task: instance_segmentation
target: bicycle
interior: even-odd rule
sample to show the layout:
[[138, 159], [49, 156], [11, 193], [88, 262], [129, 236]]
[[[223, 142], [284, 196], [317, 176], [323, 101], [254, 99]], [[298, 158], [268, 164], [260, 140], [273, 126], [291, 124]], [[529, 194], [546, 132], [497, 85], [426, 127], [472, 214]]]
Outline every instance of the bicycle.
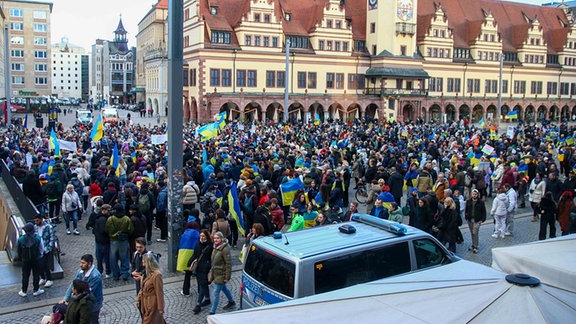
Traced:
[[366, 204], [366, 201], [367, 203], [369, 193], [368, 192], [367, 187], [361, 180], [358, 184], [357, 182], [357, 188], [355, 194], [355, 199], [361, 204]]

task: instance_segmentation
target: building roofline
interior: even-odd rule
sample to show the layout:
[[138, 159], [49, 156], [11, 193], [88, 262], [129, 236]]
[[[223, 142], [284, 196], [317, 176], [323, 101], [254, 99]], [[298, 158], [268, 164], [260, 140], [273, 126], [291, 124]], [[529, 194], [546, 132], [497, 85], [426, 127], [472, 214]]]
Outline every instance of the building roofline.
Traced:
[[45, 2], [29, 0], [8, 0], [9, 2], [22, 3], [40, 4], [45, 5], [49, 5], [50, 11], [50, 13], [52, 13], [53, 7], [53, 3], [51, 2]]

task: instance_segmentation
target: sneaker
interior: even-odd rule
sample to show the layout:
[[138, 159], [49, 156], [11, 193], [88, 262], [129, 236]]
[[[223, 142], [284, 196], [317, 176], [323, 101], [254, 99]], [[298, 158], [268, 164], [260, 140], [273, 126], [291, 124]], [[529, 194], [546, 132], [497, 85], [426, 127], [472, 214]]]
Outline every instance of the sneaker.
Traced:
[[39, 285], [45, 285], [47, 281], [45, 280], [47, 279], [42, 279], [39, 281]]
[[154, 230], [159, 230], [161, 229], [157, 226], [154, 226]]
[[210, 312], [209, 315], [215, 315], [215, 312]]
[[473, 251], [474, 254], [477, 254], [478, 253], [478, 249], [476, 248], [474, 248]]
[[53, 285], [53, 281], [49, 280], [47, 280], [44, 285], [45, 288], [48, 288], [52, 286]]
[[33, 293], [33, 296], [38, 296], [44, 293], [45, 291], [43, 289], [39, 289]]
[[234, 308], [236, 305], [236, 303], [232, 301], [231, 303], [230, 301], [221, 309], [225, 309], [223, 310]]
[[103, 278], [107, 279], [111, 278], [111, 275], [109, 274], [105, 274], [105, 277]]
[[200, 306], [202, 307], [207, 306], [211, 304], [211, 300], [207, 299], [209, 300], [206, 300], [202, 301], [201, 305]]
[[504, 233], [505, 236], [512, 236], [513, 234], [512, 233], [507, 231], [507, 232]]
[[19, 296], [24, 297], [28, 296], [27, 295], [27, 293], [22, 291], [19, 291]]
[[75, 229], [73, 233], [75, 235], [80, 235], [79, 231], [76, 229]]
[[501, 234], [500, 237], [501, 239], [505, 239], [505, 235], [503, 234]]
[[498, 238], [498, 234], [496, 233], [495, 233], [491, 235], [493, 238]]
[[201, 307], [200, 305], [196, 305], [194, 309], [193, 308], [193, 313], [196, 315], [200, 313], [201, 311]]
[[158, 239], [155, 241], [160, 242], [166, 242], [166, 239]]
[[72, 234], [71, 233], [71, 232], [68, 228], [66, 231], [67, 236], [68, 235]]
[[182, 296], [189, 297], [189, 294], [185, 294], [183, 290], [181, 290], [180, 293]]
[[468, 248], [468, 251], [472, 251], [474, 248], [475, 247], [471, 246]]

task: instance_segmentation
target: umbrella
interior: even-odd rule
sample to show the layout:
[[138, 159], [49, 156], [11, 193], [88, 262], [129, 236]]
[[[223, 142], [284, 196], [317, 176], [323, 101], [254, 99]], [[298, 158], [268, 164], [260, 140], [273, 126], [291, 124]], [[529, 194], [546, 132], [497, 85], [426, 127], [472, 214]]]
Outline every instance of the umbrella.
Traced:
[[[472, 322], [481, 323], [492, 322], [517, 323], [571, 323], [576, 317], [576, 294], [544, 284], [538, 284], [538, 279], [512, 276], [507, 281], [506, 274], [476, 263], [461, 260], [450, 264], [402, 276], [398, 276], [273, 305], [239, 312], [217, 315], [208, 317], [208, 323], [313, 323], [333, 321], [340, 323], [354, 322], [365, 323], [459, 323]], [[527, 281], [528, 285], [513, 283]]]

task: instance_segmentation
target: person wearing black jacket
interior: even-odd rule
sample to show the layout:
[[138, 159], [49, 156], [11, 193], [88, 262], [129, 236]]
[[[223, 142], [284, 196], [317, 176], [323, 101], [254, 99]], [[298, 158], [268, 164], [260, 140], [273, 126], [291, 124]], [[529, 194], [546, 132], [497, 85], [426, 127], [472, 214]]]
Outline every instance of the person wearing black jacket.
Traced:
[[41, 205], [44, 201], [44, 194], [38, 178], [36, 176], [36, 172], [33, 170], [29, 170], [26, 176], [23, 181], [22, 186], [23, 193], [31, 200], [34, 205]]
[[486, 221], [486, 209], [485, 204], [483, 200], [479, 199], [479, 194], [478, 190], [474, 189], [472, 191], [472, 197], [466, 202], [465, 215], [465, 219], [467, 220], [470, 231], [472, 241], [472, 245], [468, 250], [476, 253], [478, 252], [479, 232], [480, 227], [482, 223]]
[[[86, 226], [87, 230], [91, 229], [95, 237], [95, 252], [97, 264], [97, 268], [101, 274], [105, 274], [105, 278], [109, 278], [112, 271], [109, 257], [110, 249], [110, 240], [108, 235], [105, 230], [105, 225], [110, 214], [111, 206], [107, 204], [103, 204], [103, 200], [99, 199], [96, 203], [95, 209], [90, 216]], [[104, 263], [107, 270], [104, 273]]]
[[211, 258], [213, 247], [210, 234], [207, 229], [202, 229], [200, 233], [200, 238], [198, 244], [196, 244], [193, 255], [188, 263], [191, 271], [192, 269], [192, 263], [198, 259], [195, 270], [198, 289], [198, 295], [196, 305], [192, 312], [198, 315], [201, 311], [201, 307], [210, 305], [211, 304], [209, 288], [208, 273], [211, 267]]
[[546, 192], [540, 203], [539, 209], [541, 218], [540, 223], [539, 240], [545, 240], [547, 235], [547, 227], [550, 226], [550, 233], [549, 238], [556, 238], [556, 229], [555, 225], [557, 212], [557, 206], [550, 191], [546, 191]]
[[401, 206], [401, 200], [403, 192], [403, 176], [399, 173], [395, 167], [391, 167], [391, 174], [387, 182], [390, 188], [392, 194], [398, 206]]
[[129, 216], [134, 228], [134, 229], [129, 239], [130, 249], [131, 254], [135, 254], [133, 253], [136, 252], [136, 239], [140, 237], [145, 237], [147, 228], [146, 226], [147, 222], [146, 217], [139, 212], [137, 204], [132, 204], [129, 208]]

